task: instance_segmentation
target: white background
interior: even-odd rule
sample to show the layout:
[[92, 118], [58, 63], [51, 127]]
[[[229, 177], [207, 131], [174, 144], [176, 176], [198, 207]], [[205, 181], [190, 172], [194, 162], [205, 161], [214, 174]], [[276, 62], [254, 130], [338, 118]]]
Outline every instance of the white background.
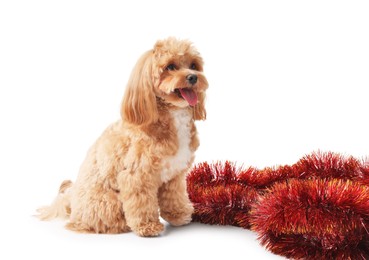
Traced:
[[222, 227], [194, 224], [180, 228], [168, 228], [161, 238], [143, 239], [132, 234], [110, 235], [82, 235], [65, 230], [61, 221], [41, 222], [32, 217], [37, 207], [51, 202], [62, 180], [75, 178], [87, 150], [108, 124], [119, 118], [119, 107], [126, 82], [133, 66], [140, 55], [152, 47], [157, 39], [173, 36], [193, 41], [205, 59], [205, 71], [210, 85], [207, 102], [208, 121], [198, 123], [201, 144], [196, 161], [232, 160], [241, 164], [261, 167], [294, 163], [302, 156], [315, 150], [332, 151], [363, 157], [369, 155], [368, 91], [369, 83], [369, 7], [368, 1], [213, 1], [77, 1], [27, 1], [0, 1], [0, 162], [1, 236], [3, 241], [0, 252], [0, 259], [110, 259], [144, 258], [179, 259], [280, 259], [259, 245], [256, 234], [250, 231], [232, 227]]

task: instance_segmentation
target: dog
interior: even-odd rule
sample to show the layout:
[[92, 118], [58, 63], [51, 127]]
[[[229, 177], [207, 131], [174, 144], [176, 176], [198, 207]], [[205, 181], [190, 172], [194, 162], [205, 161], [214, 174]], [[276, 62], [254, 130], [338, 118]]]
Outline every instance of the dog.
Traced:
[[61, 184], [58, 194], [52, 205], [38, 209], [40, 219], [47, 220], [58, 217], [70, 219], [66, 225], [68, 229], [80, 232], [99, 233], [120, 233], [132, 231], [141, 236], [146, 237], [159, 236], [165, 227], [159, 220], [159, 216], [176, 227], [190, 223], [193, 210], [186, 188], [186, 175], [194, 160], [194, 154], [199, 145], [196, 127], [193, 121], [206, 119], [205, 98], [208, 83], [203, 71], [203, 59], [191, 42], [170, 37], [166, 39], [157, 41], [153, 48], [142, 55], [133, 69], [126, 88], [121, 107], [121, 119], [108, 127], [89, 150], [75, 182], [65, 181]]

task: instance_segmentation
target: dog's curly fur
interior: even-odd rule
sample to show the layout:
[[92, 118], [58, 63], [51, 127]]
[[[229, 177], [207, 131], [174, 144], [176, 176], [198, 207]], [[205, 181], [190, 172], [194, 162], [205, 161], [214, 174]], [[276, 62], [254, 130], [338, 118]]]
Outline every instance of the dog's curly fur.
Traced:
[[76, 182], [63, 181], [59, 193], [52, 205], [39, 209], [39, 217], [44, 220], [59, 217], [70, 218], [66, 228], [80, 232], [117, 233], [132, 231], [141, 236], [158, 236], [165, 228], [159, 220], [159, 215], [171, 224], [177, 226], [190, 223], [193, 207], [188, 198], [185, 176], [194, 161], [194, 153], [199, 144], [194, 120], [203, 120], [207, 117], [204, 105], [205, 93], [208, 83], [203, 73], [203, 61], [199, 53], [189, 41], [169, 38], [157, 42], [153, 48], [142, 55], [133, 70], [126, 89], [121, 108], [121, 120], [110, 125], [90, 149], [82, 165]]

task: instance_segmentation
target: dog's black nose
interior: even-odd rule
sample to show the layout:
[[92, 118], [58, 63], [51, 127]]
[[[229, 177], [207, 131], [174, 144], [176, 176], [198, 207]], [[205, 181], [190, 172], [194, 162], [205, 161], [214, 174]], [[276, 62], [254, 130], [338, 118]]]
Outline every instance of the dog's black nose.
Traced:
[[196, 83], [198, 78], [197, 75], [193, 74], [188, 74], [186, 78], [189, 83], [193, 85], [194, 84]]

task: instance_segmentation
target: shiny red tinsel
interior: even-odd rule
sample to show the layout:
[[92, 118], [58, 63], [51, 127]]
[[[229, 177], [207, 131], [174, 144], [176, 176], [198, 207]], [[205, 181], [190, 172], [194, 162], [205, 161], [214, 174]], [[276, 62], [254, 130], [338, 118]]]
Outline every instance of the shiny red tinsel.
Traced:
[[234, 163], [229, 162], [212, 164], [204, 163], [197, 165], [188, 176], [187, 185], [190, 198], [196, 208], [192, 220], [209, 224], [232, 225], [250, 228], [258, 233], [261, 243], [274, 253], [296, 259], [369, 259], [369, 163], [364, 161], [334, 153], [322, 153], [318, 152], [305, 156], [295, 164], [271, 168], [257, 169], [251, 167], [247, 169], [237, 168]]

